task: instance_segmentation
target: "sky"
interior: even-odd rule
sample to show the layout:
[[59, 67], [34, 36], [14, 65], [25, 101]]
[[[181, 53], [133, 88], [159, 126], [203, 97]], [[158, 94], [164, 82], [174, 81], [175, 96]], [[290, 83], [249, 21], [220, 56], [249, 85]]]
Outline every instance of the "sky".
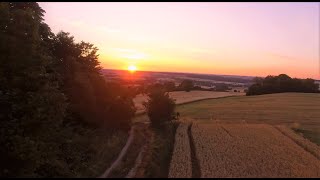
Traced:
[[223, 3], [209, 2], [131, 2], [41, 2], [39, 4], [46, 12], [44, 17], [45, 21], [51, 28], [54, 33], [61, 31], [70, 32], [77, 42], [81, 40], [92, 43], [99, 48], [99, 58], [102, 67], [110, 69], [126, 69], [130, 66], [136, 66], [138, 70], [151, 71], [182, 72], [256, 76], [276, 75], [284, 73], [292, 77], [320, 79], [320, 28], [320, 3], [315, 2], [303, 3], [258, 2], [246, 3], [227, 2]]

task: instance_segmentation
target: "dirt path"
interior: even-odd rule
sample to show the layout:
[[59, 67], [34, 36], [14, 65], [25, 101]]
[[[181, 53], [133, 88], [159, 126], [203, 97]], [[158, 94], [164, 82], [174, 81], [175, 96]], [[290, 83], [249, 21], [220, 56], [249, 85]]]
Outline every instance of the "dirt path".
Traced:
[[118, 157], [113, 163], [99, 178], [118, 177], [126, 177], [126, 176], [130, 177], [135, 175], [137, 170], [140, 166], [142, 158], [143, 158], [146, 153], [146, 145], [151, 142], [149, 142], [151, 137], [149, 128], [148, 124], [144, 123], [135, 123], [132, 127], [129, 134], [129, 137], [126, 144], [121, 151]]
[[154, 134], [149, 127], [146, 126], [143, 130], [145, 131], [144, 133], [146, 138], [146, 142], [145, 143], [142, 147], [135, 161], [135, 163], [133, 167], [127, 175], [126, 178], [144, 178], [146, 169], [151, 157], [151, 147], [152, 143], [154, 140]]

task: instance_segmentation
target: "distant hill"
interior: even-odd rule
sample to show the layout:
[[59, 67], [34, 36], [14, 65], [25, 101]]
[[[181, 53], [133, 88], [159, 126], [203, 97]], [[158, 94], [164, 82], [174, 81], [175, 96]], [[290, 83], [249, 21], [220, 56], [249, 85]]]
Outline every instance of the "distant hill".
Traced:
[[[142, 71], [137, 71], [136, 73], [138, 78], [191, 78], [204, 80], [208, 80], [225, 82], [242, 83], [247, 84], [252, 82], [253, 76], [246, 76], [230, 75], [226, 75], [206, 74], [184, 73], [174, 72], [162, 72]], [[125, 70], [104, 69], [102, 69], [102, 73], [106, 75], [113, 76], [118, 76], [120, 77], [124, 75], [129, 73]]]

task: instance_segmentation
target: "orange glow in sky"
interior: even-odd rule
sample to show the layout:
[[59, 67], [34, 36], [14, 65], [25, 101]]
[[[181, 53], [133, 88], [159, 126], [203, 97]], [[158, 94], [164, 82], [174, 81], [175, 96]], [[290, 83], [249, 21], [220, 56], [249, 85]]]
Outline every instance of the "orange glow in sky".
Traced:
[[258, 76], [275, 75], [285, 73], [292, 77], [320, 79], [319, 14], [320, 4], [316, 2], [302, 3], [260, 3], [241, 3], [231, 2], [227, 3], [203, 2], [199, 3], [193, 2], [182, 3], [168, 2], [137, 3], [123, 2], [81, 2], [77, 3], [57, 2], [39, 2], [40, 6], [45, 10], [45, 21], [51, 28], [54, 33], [63, 30], [72, 34], [76, 41], [85, 41], [95, 44], [99, 49], [99, 59], [103, 68], [128, 70], [137, 68], [144, 71], [157, 71], [203, 73]]

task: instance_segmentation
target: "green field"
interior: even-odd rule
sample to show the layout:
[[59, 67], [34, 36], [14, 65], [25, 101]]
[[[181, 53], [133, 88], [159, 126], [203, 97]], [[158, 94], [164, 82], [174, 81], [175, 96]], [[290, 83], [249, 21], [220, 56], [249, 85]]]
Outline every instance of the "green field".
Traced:
[[237, 122], [277, 124], [285, 124], [291, 127], [296, 127], [297, 132], [302, 133], [305, 137], [319, 145], [320, 145], [320, 94], [308, 93], [280, 93], [276, 94], [272, 94], [255, 96], [224, 97], [226, 98], [213, 99], [205, 100], [187, 104], [177, 106], [176, 111], [180, 112], [181, 118], [188, 117], [198, 120], [205, 121], [213, 121], [217, 120], [221, 122]]

